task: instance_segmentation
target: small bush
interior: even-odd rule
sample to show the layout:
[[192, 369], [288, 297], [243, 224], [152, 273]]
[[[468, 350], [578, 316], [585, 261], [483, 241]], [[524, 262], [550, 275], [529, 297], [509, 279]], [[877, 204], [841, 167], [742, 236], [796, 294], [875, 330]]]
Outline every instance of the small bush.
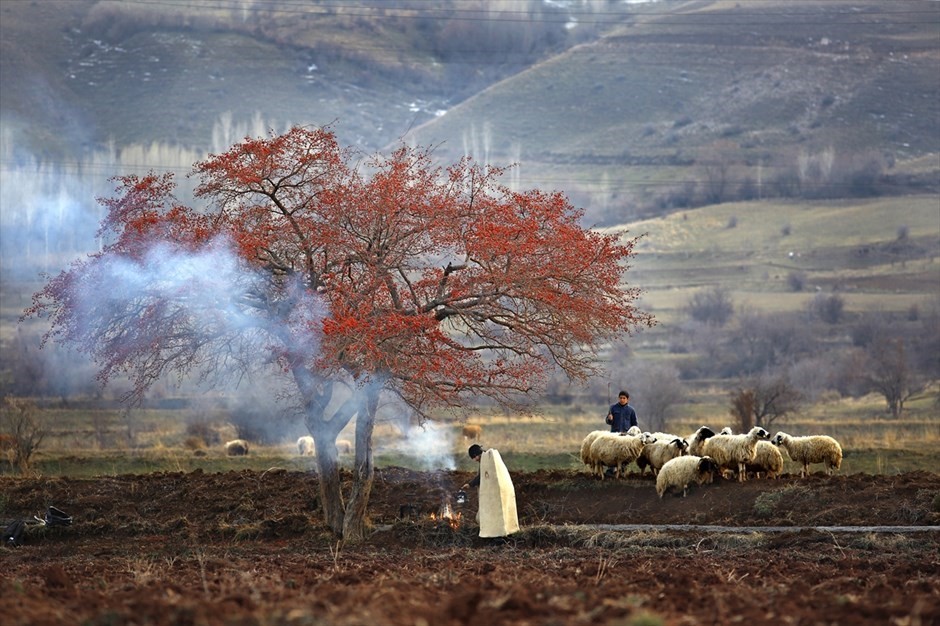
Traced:
[[833, 325], [837, 324], [843, 319], [845, 301], [840, 295], [828, 295], [818, 294], [810, 303], [810, 310], [813, 315], [825, 323]]
[[804, 272], [794, 272], [796, 271], [788, 273], [787, 280], [788, 288], [794, 292], [800, 292], [805, 290], [807, 278]]

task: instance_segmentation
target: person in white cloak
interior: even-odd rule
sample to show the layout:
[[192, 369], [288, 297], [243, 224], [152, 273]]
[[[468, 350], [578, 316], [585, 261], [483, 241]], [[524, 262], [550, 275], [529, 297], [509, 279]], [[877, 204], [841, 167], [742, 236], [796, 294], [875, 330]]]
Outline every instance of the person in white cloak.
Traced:
[[480, 470], [478, 476], [462, 487], [479, 486], [479, 505], [477, 520], [480, 525], [479, 536], [484, 538], [501, 537], [517, 532], [519, 528], [514, 488], [509, 473], [497, 449], [484, 450], [476, 443], [469, 448], [468, 453], [471, 458], [480, 463]]

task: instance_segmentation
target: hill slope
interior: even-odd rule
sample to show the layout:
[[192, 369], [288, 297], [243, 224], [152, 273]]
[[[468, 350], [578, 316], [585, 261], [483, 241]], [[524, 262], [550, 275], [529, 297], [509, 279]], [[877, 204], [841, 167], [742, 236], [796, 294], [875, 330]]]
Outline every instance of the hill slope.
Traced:
[[565, 189], [610, 224], [633, 219], [638, 209], [687, 204], [695, 192], [716, 203], [728, 199], [745, 182], [750, 196], [780, 195], [782, 185], [817, 183], [822, 196], [860, 195], [865, 170], [879, 173], [926, 154], [930, 165], [924, 180], [936, 185], [940, 139], [940, 94], [938, 28], [940, 4], [925, 2], [693, 2], [649, 12], [597, 40], [562, 53], [492, 87], [409, 134], [416, 143], [440, 145], [439, 152], [450, 157], [467, 151], [495, 163], [520, 162], [519, 185]]

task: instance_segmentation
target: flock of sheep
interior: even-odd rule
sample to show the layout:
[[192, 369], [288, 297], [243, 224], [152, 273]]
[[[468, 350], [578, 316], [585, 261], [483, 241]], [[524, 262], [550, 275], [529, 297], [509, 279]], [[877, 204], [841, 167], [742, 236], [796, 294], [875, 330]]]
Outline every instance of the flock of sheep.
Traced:
[[784, 465], [784, 452], [794, 461], [801, 464], [801, 477], [808, 475], [810, 464], [824, 463], [828, 474], [841, 467], [842, 448], [834, 438], [823, 435], [796, 437], [780, 431], [771, 439], [766, 429], [755, 427], [745, 434], [733, 434], [729, 427], [716, 434], [704, 425], [687, 437], [661, 432], [642, 432], [635, 425], [626, 433], [613, 433], [606, 431], [593, 431], [586, 436], [581, 444], [580, 457], [592, 474], [602, 479], [609, 473], [619, 479], [629, 464], [635, 463], [643, 474], [648, 466], [656, 478], [656, 489], [660, 499], [669, 490], [681, 491], [684, 497], [693, 484], [711, 483], [716, 473], [733, 474], [743, 483], [751, 473], [756, 477], [776, 478], [781, 475]]
[[[796, 437], [780, 431], [772, 439], [766, 430], [758, 426], [743, 434], [733, 434], [729, 427], [716, 433], [704, 425], [687, 437], [661, 432], [642, 432], [635, 425], [626, 434], [598, 430], [589, 433], [581, 443], [580, 457], [591, 473], [602, 480], [607, 474], [619, 478], [624, 475], [628, 465], [635, 463], [643, 474], [648, 466], [656, 479], [656, 489], [660, 499], [670, 490], [681, 491], [684, 497], [692, 485], [712, 482], [716, 474], [735, 475], [742, 483], [750, 474], [756, 477], [778, 478], [784, 469], [784, 454], [801, 465], [801, 477], [808, 475], [810, 464], [824, 463], [828, 475], [841, 468], [842, 448], [834, 438], [822, 435]], [[249, 443], [242, 438], [225, 443], [226, 455], [240, 456], [249, 454]], [[314, 441], [311, 436], [302, 436], [295, 442], [300, 456], [315, 456]], [[480, 439], [482, 427], [478, 425], [465, 425], [462, 434], [467, 441]], [[336, 445], [340, 452], [350, 452], [353, 444], [346, 440], [339, 440]]]

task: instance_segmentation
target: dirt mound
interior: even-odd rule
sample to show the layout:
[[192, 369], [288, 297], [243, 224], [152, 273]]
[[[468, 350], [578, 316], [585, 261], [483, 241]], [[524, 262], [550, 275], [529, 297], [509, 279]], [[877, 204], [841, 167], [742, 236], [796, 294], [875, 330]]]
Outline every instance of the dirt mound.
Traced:
[[[660, 501], [649, 475], [599, 481], [577, 472], [547, 471], [513, 474], [522, 532], [501, 540], [480, 540], [472, 525], [476, 493], [461, 507], [452, 496], [473, 475], [463, 472], [419, 472], [398, 468], [378, 469], [370, 509], [375, 532], [364, 545], [338, 544], [318, 519], [317, 475], [282, 470], [205, 473], [163, 473], [95, 478], [2, 478], [2, 520], [29, 519], [54, 505], [74, 517], [71, 527], [29, 527], [22, 547], [1, 549], [5, 573], [0, 582], [0, 611], [6, 624], [390, 624], [624, 624], [645, 614], [666, 624], [781, 623], [940, 624], [940, 508], [940, 475], [923, 472], [896, 475], [785, 476], [777, 481], [720, 482], [698, 488], [685, 498], [668, 495]], [[677, 524], [793, 527], [793, 532], [611, 531], [595, 526], [603, 524]], [[844, 533], [804, 529], [819, 526], [905, 526], [920, 532]], [[436, 518], [446, 503], [462, 516], [456, 526]]]

